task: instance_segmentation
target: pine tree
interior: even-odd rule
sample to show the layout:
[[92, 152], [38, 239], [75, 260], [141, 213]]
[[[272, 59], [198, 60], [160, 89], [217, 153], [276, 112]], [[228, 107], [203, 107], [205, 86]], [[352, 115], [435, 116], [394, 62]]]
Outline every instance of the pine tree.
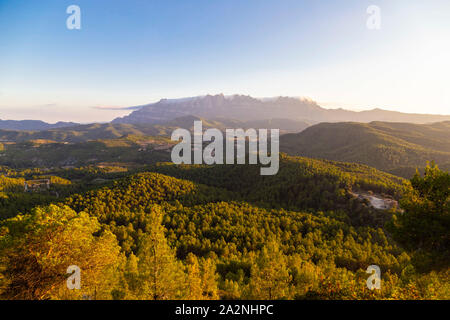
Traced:
[[[79, 214], [67, 207], [51, 206], [36, 209], [29, 215], [15, 217], [3, 222], [3, 230], [0, 234], [0, 268], [7, 284], [3, 291], [2, 296], [8, 299], [78, 299], [83, 296], [88, 296], [92, 299], [106, 299], [111, 298], [110, 292], [116, 269], [121, 259], [120, 248], [114, 235], [109, 232], [103, 232], [99, 235], [94, 235], [100, 231], [100, 226], [96, 218], [90, 217], [83, 212]], [[81, 271], [81, 290], [69, 290], [66, 285], [67, 268], [72, 265], [78, 266]]]
[[138, 269], [138, 258], [134, 254], [130, 254], [130, 256], [126, 260], [122, 267], [121, 273], [119, 275], [118, 285], [115, 289], [113, 293], [113, 298], [117, 300], [137, 300], [142, 299], [143, 295], [142, 289], [142, 281], [141, 281]]
[[187, 270], [188, 299], [197, 300], [219, 299], [218, 290], [217, 277], [215, 263], [212, 259], [203, 259], [199, 260], [196, 256], [191, 253], [187, 256], [186, 262], [187, 262], [186, 270]]
[[212, 299], [214, 300], [219, 299], [217, 278], [218, 276], [216, 272], [216, 265], [214, 260], [210, 258], [201, 260], [201, 281], [203, 290], [203, 294], [206, 299]]
[[142, 237], [140, 241], [140, 248], [138, 254], [139, 261], [138, 266], [139, 273], [143, 288], [144, 296], [147, 299], [157, 300], [174, 299], [181, 298], [185, 290], [184, 284], [185, 280], [185, 275], [183, 271], [183, 265], [176, 259], [174, 250], [168, 244], [164, 234], [164, 228], [161, 223], [162, 219], [162, 213], [160, 208], [155, 206], [152, 210], [150, 223], [147, 227], [147, 231]]
[[417, 268], [427, 272], [430, 269], [447, 269], [450, 265], [450, 255], [448, 250], [450, 243], [450, 237], [448, 231], [450, 227], [450, 173], [442, 171], [433, 163], [425, 168], [425, 172], [422, 178], [418, 171], [411, 181], [411, 188], [409, 188], [401, 200], [401, 205], [404, 210], [402, 213], [395, 215], [389, 227], [396, 241], [413, 254], [413, 259]]
[[201, 274], [198, 258], [191, 253], [187, 256], [186, 262], [187, 262], [186, 268], [187, 274], [187, 282], [188, 292], [187, 299], [192, 300], [204, 300], [203, 292]]
[[256, 299], [282, 299], [288, 297], [289, 293], [291, 277], [287, 268], [286, 257], [282, 252], [277, 241], [271, 238], [261, 250], [256, 260], [256, 263], [252, 266], [250, 284], [250, 296]]

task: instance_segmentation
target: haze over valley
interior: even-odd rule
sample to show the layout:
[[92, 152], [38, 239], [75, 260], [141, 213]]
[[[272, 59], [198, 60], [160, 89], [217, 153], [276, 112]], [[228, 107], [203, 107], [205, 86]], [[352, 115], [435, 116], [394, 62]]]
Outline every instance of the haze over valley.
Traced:
[[[411, 176], [417, 168], [423, 168], [428, 161], [433, 161], [445, 168], [450, 167], [450, 115], [408, 114], [377, 109], [358, 112], [339, 109], [328, 109], [320, 107], [316, 102], [306, 99], [283, 97], [260, 99], [242, 95], [226, 96], [220, 94], [178, 99], [163, 99], [158, 102], [129, 108], [130, 114], [107, 123], [78, 124], [71, 122], [60, 122], [53, 124], [33, 120], [15, 121], [0, 120], [0, 138], [4, 151], [0, 163], [11, 165], [23, 163], [45, 166], [90, 164], [106, 161], [124, 161], [146, 163], [142, 152], [143, 148], [149, 145], [170, 150], [174, 143], [170, 141], [170, 135], [177, 127], [192, 130], [194, 121], [202, 120], [204, 129], [215, 128], [223, 131], [228, 128], [256, 128], [281, 129], [280, 150], [290, 155], [359, 163], [405, 177]], [[149, 159], [169, 160], [168, 153], [155, 150], [156, 156]], [[26, 149], [27, 143], [35, 144], [34, 148]], [[112, 147], [119, 148], [112, 153]]]

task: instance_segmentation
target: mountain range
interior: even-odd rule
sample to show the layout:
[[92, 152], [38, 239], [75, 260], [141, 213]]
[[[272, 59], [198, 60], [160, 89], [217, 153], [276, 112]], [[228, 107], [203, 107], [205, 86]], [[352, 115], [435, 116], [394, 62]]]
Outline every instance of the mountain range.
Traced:
[[0, 142], [20, 142], [32, 140], [47, 140], [57, 142], [64, 142], [75, 143], [101, 139], [115, 139], [130, 135], [141, 136], [152, 136], [159, 135], [170, 136], [173, 131], [178, 128], [193, 129], [194, 121], [201, 120], [204, 129], [211, 128], [216, 128], [223, 131], [227, 128], [263, 128], [274, 129], [281, 128], [280, 133], [298, 132], [308, 127], [311, 123], [300, 121], [285, 119], [257, 120], [251, 121], [244, 121], [225, 119], [210, 120], [193, 116], [184, 116], [160, 124], [138, 123], [110, 123], [74, 124], [70, 126], [43, 130], [28, 131], [24, 130], [4, 130], [0, 129]]
[[[283, 97], [267, 98], [255, 98], [244, 95], [238, 95], [226, 96], [219, 94], [177, 99], [162, 99], [157, 102], [144, 105], [122, 108], [128, 110], [133, 110], [129, 115], [114, 119], [111, 124], [165, 124], [169, 122], [185, 121], [186, 117], [193, 117], [217, 121], [224, 125], [232, 126], [239, 125], [244, 127], [265, 128], [278, 128], [283, 132], [299, 132], [311, 125], [323, 122], [361, 122], [366, 123], [375, 121], [419, 123], [429, 123], [445, 121], [450, 121], [450, 115], [437, 115], [404, 113], [379, 109], [356, 112], [342, 109], [327, 109], [322, 107], [313, 100], [302, 98]], [[52, 124], [37, 120], [0, 120], [0, 130], [41, 131], [80, 126], [80, 123], [68, 122], [59, 122]]]
[[189, 115], [209, 119], [225, 118], [230, 119], [237, 119], [243, 121], [256, 121], [272, 119], [287, 119], [312, 123], [352, 121], [359, 122], [384, 121], [418, 123], [429, 123], [450, 120], [450, 115], [433, 115], [404, 113], [379, 109], [358, 112], [341, 109], [325, 109], [312, 100], [299, 98], [285, 97], [279, 97], [267, 99], [259, 99], [243, 95], [226, 96], [221, 94], [179, 99], [163, 99], [158, 102], [136, 107], [135, 111], [126, 116], [114, 119], [112, 123], [160, 123]]
[[[378, 109], [357, 112], [339, 109], [335, 110], [324, 109], [315, 102], [305, 99], [282, 97], [267, 99], [258, 99], [241, 95], [227, 96], [221, 95], [207, 96], [179, 99], [164, 99], [156, 103], [131, 108], [132, 112], [127, 116], [116, 119], [109, 123], [78, 124], [71, 122], [60, 122], [52, 124], [34, 120], [15, 121], [7, 120], [0, 120], [0, 150], [5, 150], [2, 163], [13, 163], [18, 161], [18, 155], [13, 155], [23, 151], [23, 158], [50, 159], [57, 148], [61, 152], [61, 160], [70, 150], [78, 148], [85, 154], [102, 152], [104, 144], [125, 147], [132, 145], [137, 153], [142, 144], [138, 141], [153, 141], [155, 136], [169, 137], [176, 128], [193, 129], [194, 120], [202, 120], [204, 129], [215, 128], [222, 130], [229, 128], [257, 128], [280, 129], [280, 151], [290, 155], [364, 164], [403, 177], [409, 177], [414, 173], [416, 168], [423, 168], [427, 161], [434, 161], [445, 170], [450, 169], [450, 116], [409, 114]], [[28, 154], [29, 145], [20, 143], [31, 141], [35, 146], [56, 143], [54, 147], [34, 148], [33, 155]], [[60, 143], [81, 145], [61, 149]], [[101, 146], [87, 142], [101, 141]], [[114, 154], [118, 154], [126, 149], [116, 149]], [[113, 156], [104, 157], [113, 160]], [[13, 146], [17, 142], [21, 145]], [[115, 140], [107, 142], [103, 140]]]

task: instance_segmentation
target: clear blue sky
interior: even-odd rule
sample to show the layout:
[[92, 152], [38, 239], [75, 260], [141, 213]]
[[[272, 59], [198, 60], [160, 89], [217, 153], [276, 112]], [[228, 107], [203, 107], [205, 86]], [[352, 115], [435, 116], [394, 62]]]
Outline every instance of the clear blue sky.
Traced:
[[[67, 0], [0, 0], [0, 119], [28, 119], [90, 121], [107, 121], [126, 112], [110, 109], [149, 103], [161, 99], [210, 94], [248, 94], [258, 97], [286, 95], [310, 97], [326, 107], [341, 107], [358, 110], [377, 107], [408, 112], [450, 114], [450, 0], [370, 0], [311, 1], [291, 0]], [[81, 8], [81, 30], [67, 30], [66, 25], [66, 8], [73, 3]], [[381, 30], [369, 30], [366, 26], [368, 5], [377, 5], [381, 10]]]

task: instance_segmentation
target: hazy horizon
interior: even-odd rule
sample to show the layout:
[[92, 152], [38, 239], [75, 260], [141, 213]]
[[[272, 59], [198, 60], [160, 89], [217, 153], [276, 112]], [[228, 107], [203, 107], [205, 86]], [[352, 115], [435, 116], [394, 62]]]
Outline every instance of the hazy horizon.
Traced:
[[[231, 0], [222, 2], [136, 1], [119, 2], [79, 0], [75, 3], [71, 0], [30, 2], [0, 0], [0, 95], [0, 119], [37, 119], [46, 121], [105, 122], [132, 112], [118, 108], [147, 104], [161, 99], [196, 96], [203, 93], [245, 94], [254, 97], [282, 96], [309, 97], [323, 107], [359, 111], [377, 108], [408, 113], [449, 115], [450, 93], [448, 85], [450, 46], [450, 3], [444, 0], [422, 1], [418, 0], [338, 1], [331, 3], [319, 3], [315, 1], [243, 1]], [[67, 8], [74, 3], [81, 9], [81, 30], [69, 30], [66, 26]], [[380, 30], [370, 30], [367, 26], [368, 8], [371, 4], [380, 8]]]
[[[82, 124], [97, 123], [108, 123], [116, 118], [128, 115], [140, 107], [158, 102], [164, 99], [173, 100], [201, 97], [208, 95], [218, 95], [223, 93], [219, 93], [217, 94], [210, 94], [185, 97], [163, 98], [136, 106], [126, 106], [122, 107], [118, 106], [94, 106], [90, 107], [93, 111], [98, 113], [99, 117], [104, 116], [104, 118], [102, 118], [90, 121], [77, 121], [70, 116], [67, 118], [57, 119], [46, 117], [40, 117], [36, 113], [36, 117], [27, 117], [26, 115], [23, 117], [12, 118], [2, 117], [3, 112], [0, 113], [0, 120], [10, 120], [14, 121], [27, 120], [40, 120], [52, 124], [59, 122], [74, 122]], [[397, 110], [378, 107], [358, 108], [348, 108], [341, 106], [334, 106], [334, 104], [326, 105], [329, 103], [321, 103], [309, 97], [294, 96], [288, 98], [305, 99], [310, 100], [315, 102], [322, 108], [329, 110], [338, 109], [342, 109], [355, 112], [372, 111], [370, 110], [381, 109], [386, 111], [401, 112]], [[284, 96], [264, 97], [255, 97], [251, 97], [259, 100], [272, 99]], [[437, 115], [448, 116], [450, 113], [446, 114], [418, 113], [415, 112], [411, 114]], [[233, 94], [228, 96], [238, 95], [242, 95], [240, 94]], [[280, 119], [284, 117], [281, 114]], [[22, 110], [19, 111], [25, 111], [28, 109]], [[41, 106], [44, 108], [48, 106]]]

